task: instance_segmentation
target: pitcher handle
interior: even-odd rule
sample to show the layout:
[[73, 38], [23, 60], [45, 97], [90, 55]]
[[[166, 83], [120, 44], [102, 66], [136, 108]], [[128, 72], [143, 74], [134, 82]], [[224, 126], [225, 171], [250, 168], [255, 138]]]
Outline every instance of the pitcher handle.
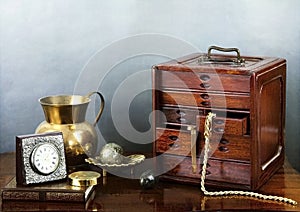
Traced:
[[101, 116], [104, 108], [105, 102], [103, 95], [99, 92], [92, 92], [87, 95], [89, 97], [93, 95], [93, 94], [97, 94], [100, 98], [101, 99], [101, 103], [99, 111], [97, 115], [93, 124], [94, 128], [95, 127]]

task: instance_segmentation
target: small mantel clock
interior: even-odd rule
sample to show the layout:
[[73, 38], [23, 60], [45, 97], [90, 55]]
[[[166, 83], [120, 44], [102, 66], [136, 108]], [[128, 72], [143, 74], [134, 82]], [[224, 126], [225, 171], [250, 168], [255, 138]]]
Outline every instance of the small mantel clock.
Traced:
[[39, 134], [16, 136], [16, 176], [17, 184], [22, 185], [34, 184], [59, 180], [66, 178], [67, 174], [64, 143], [63, 140], [63, 136], [61, 132], [52, 132], [54, 133]]

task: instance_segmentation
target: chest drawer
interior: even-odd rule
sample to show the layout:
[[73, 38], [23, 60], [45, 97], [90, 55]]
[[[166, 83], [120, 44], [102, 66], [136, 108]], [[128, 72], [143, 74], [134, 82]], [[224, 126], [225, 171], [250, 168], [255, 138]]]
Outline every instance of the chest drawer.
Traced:
[[[213, 135], [211, 138], [210, 143], [211, 147], [210, 151], [212, 155], [211, 154], [210, 158], [226, 160], [250, 163], [250, 137], [248, 136], [223, 136]], [[200, 152], [204, 147], [204, 138], [201, 138]]]
[[158, 74], [160, 79], [159, 82], [162, 88], [188, 89], [192, 89], [212, 91], [220, 91], [225, 92], [223, 91], [234, 92], [243, 92], [247, 93], [250, 92], [250, 76], [228, 75], [224, 75], [208, 73], [198, 73], [190, 71], [180, 72], [176, 72], [160, 71]]
[[[162, 107], [162, 111], [165, 117], [167, 122], [171, 123], [180, 124], [191, 124], [195, 125], [196, 123], [196, 116], [201, 114], [203, 113], [202, 111], [183, 108], [182, 108]], [[162, 118], [159, 119], [162, 120]]]
[[[229, 183], [249, 185], [250, 183], [250, 164], [244, 163], [238, 163], [227, 161], [223, 161], [210, 159], [208, 161], [208, 165], [206, 173], [206, 179], [207, 179], [206, 183], [209, 184], [209, 181], [216, 181], [220, 182]], [[184, 177], [193, 178], [197, 181], [194, 181], [199, 184], [200, 182], [202, 167], [202, 160], [197, 159], [197, 171], [193, 172], [191, 164], [191, 158], [185, 157], [166, 155], [166, 154], [162, 156], [163, 158], [163, 168], [167, 173], [167, 175], [172, 176], [176, 178]]]
[[188, 131], [184, 131], [169, 129], [161, 128], [157, 128], [156, 131], [156, 152], [161, 153], [167, 152], [169, 154], [173, 154], [185, 156], [189, 155], [190, 157], [191, 145], [191, 137], [189, 132]]
[[[246, 114], [235, 114], [235, 117], [229, 117], [231, 116], [225, 117], [227, 118], [218, 116], [213, 120], [212, 132], [215, 133], [233, 135], [244, 135], [248, 133], [248, 129], [247, 127], [248, 123], [248, 119]], [[196, 118], [197, 125], [200, 132], [204, 132], [205, 118], [207, 118], [203, 115], [198, 115]]]
[[[212, 158], [226, 159], [226, 160], [250, 162], [250, 142], [249, 137], [231, 136], [219, 136], [215, 134], [211, 139], [211, 148], [210, 152]], [[164, 153], [176, 155], [187, 156], [191, 156], [191, 136], [189, 131], [182, 131], [172, 129], [162, 128], [156, 128], [156, 138], [155, 151], [158, 153]], [[196, 142], [196, 152], [199, 157], [204, 147], [204, 140], [200, 135], [197, 140], [202, 142]]]
[[[249, 134], [248, 124], [249, 120], [249, 115], [240, 113], [231, 113], [226, 115], [227, 117], [218, 116], [214, 119], [213, 128], [213, 132], [219, 134], [238, 135], [242, 135]], [[162, 110], [163, 114], [165, 117], [167, 123], [182, 124], [188, 124], [197, 125], [200, 132], [204, 132], [204, 125], [206, 117], [202, 110], [194, 110], [182, 108], [163, 107]], [[159, 117], [159, 120], [163, 120], [164, 117]]]
[[160, 100], [162, 104], [175, 105], [184, 105], [194, 107], [202, 107], [209, 108], [213, 107], [218, 108], [245, 109], [250, 109], [250, 97], [247, 95], [225, 94], [210, 93], [200, 92], [186, 92], [168, 91], [164, 91], [160, 93]]

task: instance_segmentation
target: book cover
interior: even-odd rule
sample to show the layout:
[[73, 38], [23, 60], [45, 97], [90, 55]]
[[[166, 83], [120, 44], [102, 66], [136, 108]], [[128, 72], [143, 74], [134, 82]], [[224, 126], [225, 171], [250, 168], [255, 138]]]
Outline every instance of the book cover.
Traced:
[[78, 187], [69, 185], [67, 181], [63, 181], [47, 183], [33, 185], [27, 186], [17, 185], [15, 176], [3, 189], [2, 194], [2, 201], [9, 200], [35, 201], [52, 201], [75, 202], [86, 202], [94, 191], [95, 190], [95, 186], [82, 187]]

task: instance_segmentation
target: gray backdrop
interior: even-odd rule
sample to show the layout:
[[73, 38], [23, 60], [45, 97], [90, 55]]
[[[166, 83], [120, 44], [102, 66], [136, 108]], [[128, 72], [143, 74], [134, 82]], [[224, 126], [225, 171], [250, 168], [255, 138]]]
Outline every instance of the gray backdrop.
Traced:
[[[208, 1], [190, 0], [97, 0], [73, 0], [63, 1], [53, 0], [49, 1], [31, 0], [26, 1], [8, 0], [0, 0], [0, 132], [0, 152], [15, 151], [15, 135], [33, 133], [36, 127], [44, 118], [41, 108], [37, 100], [42, 96], [65, 93], [72, 95], [77, 78], [90, 59], [100, 50], [121, 39], [143, 33], [155, 33], [173, 37], [189, 43], [202, 51], [206, 51], [207, 47], [212, 44], [228, 47], [239, 47], [244, 55], [285, 57], [288, 62], [286, 145], [288, 159], [296, 167], [300, 168], [300, 144], [299, 140], [300, 98], [299, 94], [300, 66], [300, 1], [290, 0], [225, 0], [221, 1], [213, 0]], [[151, 65], [167, 59], [163, 57], [146, 57], [141, 60], [133, 60], [115, 68], [111, 75], [107, 75], [105, 83], [100, 87], [107, 100], [106, 114], [101, 118], [99, 125], [102, 134], [106, 140], [117, 140], [129, 148], [134, 148], [132, 144], [117, 133], [109, 117], [110, 97], [116, 83], [120, 82], [135, 70], [150, 69]], [[146, 91], [133, 100], [131, 110], [131, 120], [136, 129], [142, 132], [149, 129], [148, 117], [151, 109], [151, 91]], [[141, 81], [151, 87], [151, 74], [149, 79]], [[150, 145], [138, 147], [149, 150]]]

